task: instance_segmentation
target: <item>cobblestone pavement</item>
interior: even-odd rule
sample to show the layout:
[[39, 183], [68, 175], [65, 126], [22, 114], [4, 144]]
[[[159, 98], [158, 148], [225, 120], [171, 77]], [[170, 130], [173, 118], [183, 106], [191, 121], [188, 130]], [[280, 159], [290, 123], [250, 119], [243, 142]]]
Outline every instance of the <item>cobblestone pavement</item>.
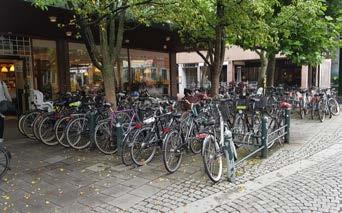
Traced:
[[329, 158], [319, 162], [315, 165], [288, 177], [232, 201], [215, 208], [211, 212], [342, 212], [342, 190], [341, 186], [342, 182], [342, 161], [341, 156], [342, 152], [339, 153]]
[[[0, 182], [0, 211], [7, 212], [112, 212], [116, 211], [141, 212], [164, 212], [174, 210], [220, 192], [238, 191], [242, 184], [300, 160], [305, 159], [341, 140], [342, 115], [322, 124], [315, 121], [309, 121], [293, 120], [291, 132], [291, 144], [274, 149], [269, 158], [264, 160], [254, 159], [241, 166], [238, 173], [237, 183], [233, 184], [223, 181], [217, 184], [212, 184], [204, 174], [202, 162], [200, 156], [195, 156], [188, 154], [179, 171], [170, 175], [166, 172], [159, 155], [147, 166], [136, 168], [122, 166], [116, 156], [106, 156], [94, 151], [84, 150], [79, 152], [59, 147], [48, 147], [37, 142], [20, 137], [13, 129], [7, 130], [6, 145], [13, 154], [12, 170], [8, 174], [5, 179]], [[222, 208], [229, 208], [229, 205], [223, 205]]]

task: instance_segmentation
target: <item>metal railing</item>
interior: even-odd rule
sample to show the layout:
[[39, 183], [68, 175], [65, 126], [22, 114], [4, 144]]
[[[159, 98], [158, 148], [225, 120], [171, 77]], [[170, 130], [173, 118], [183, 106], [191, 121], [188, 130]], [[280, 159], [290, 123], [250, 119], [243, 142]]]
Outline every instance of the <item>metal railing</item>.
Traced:
[[[242, 158], [235, 162], [235, 159], [227, 155], [228, 173], [228, 182], [235, 182], [236, 172], [236, 168], [244, 162], [254, 156], [260, 152], [262, 158], [268, 158], [269, 145], [280, 139], [284, 136], [284, 142], [289, 144], [290, 140], [290, 109], [285, 109], [284, 124], [275, 130], [269, 133], [268, 130], [268, 118], [265, 116], [262, 117], [261, 128], [261, 135], [250, 135], [244, 137], [244, 141], [241, 141], [241, 144], [246, 144], [251, 145], [259, 147], [252, 151]], [[261, 141], [259, 143], [253, 143], [255, 144], [250, 143], [250, 138], [254, 138]], [[228, 153], [232, 153], [229, 146], [227, 146]], [[269, 137], [273, 135], [276, 135], [276, 137]], [[245, 138], [249, 138], [246, 141]]]

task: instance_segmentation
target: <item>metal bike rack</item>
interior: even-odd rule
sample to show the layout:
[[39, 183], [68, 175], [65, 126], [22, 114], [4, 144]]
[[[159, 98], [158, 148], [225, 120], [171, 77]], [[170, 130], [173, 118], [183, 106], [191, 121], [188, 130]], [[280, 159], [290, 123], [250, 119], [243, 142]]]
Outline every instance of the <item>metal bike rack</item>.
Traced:
[[[262, 117], [261, 130], [261, 135], [252, 134], [248, 134], [244, 136], [243, 141], [240, 142], [240, 144], [244, 144], [253, 145], [250, 142], [252, 138], [256, 138], [260, 139], [261, 143], [259, 144], [254, 144], [255, 145], [260, 147], [253, 151], [243, 158], [235, 162], [234, 160], [233, 151], [229, 145], [225, 143], [225, 149], [227, 149], [229, 155], [227, 160], [228, 170], [228, 182], [235, 182], [236, 172], [236, 168], [244, 162], [255, 155], [259, 152], [261, 152], [261, 158], [268, 158], [268, 145], [281, 137], [285, 137], [285, 143], [290, 143], [290, 109], [285, 109], [285, 124], [271, 133], [268, 133], [268, 118], [265, 116]], [[284, 133], [280, 135], [270, 141], [269, 136], [276, 134], [283, 130], [285, 129]]]

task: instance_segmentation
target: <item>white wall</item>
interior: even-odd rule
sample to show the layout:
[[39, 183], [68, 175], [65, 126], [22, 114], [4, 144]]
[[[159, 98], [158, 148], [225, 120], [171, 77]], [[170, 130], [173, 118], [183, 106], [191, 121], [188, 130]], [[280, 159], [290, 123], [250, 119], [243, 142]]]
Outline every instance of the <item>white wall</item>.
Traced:
[[[238, 46], [233, 45], [233, 46], [228, 47], [227, 45], [226, 50], [224, 61], [228, 61], [229, 60], [233, 61], [246, 60], [256, 60], [260, 59], [259, 55], [252, 51], [248, 50], [244, 50]], [[177, 64], [194, 63], [204, 63], [204, 60], [195, 52], [183, 52], [181, 53], [177, 53]], [[285, 57], [279, 54], [278, 53], [277, 58], [283, 58]], [[202, 55], [206, 55], [206, 51], [201, 51]]]
[[330, 88], [331, 84], [331, 72], [332, 60], [330, 59], [325, 59], [320, 66], [320, 84], [320, 88]]

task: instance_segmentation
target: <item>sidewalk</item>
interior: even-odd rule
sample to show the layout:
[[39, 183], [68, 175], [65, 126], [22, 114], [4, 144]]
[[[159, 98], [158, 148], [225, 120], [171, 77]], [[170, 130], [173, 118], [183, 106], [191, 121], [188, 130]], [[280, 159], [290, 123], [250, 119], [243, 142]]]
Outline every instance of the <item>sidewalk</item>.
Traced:
[[[139, 212], [164, 212], [186, 207], [218, 193], [232, 193], [243, 189], [245, 183], [289, 165], [305, 159], [335, 144], [341, 140], [342, 115], [327, 121], [323, 124], [316, 121], [306, 120], [293, 120], [291, 128], [291, 144], [273, 150], [269, 158], [264, 160], [256, 159], [249, 161], [240, 168], [238, 172], [237, 183], [231, 184], [224, 180], [217, 184], [212, 184], [205, 175], [201, 157], [190, 154], [185, 158], [179, 171], [170, 175], [165, 171], [160, 154], [156, 157], [150, 165], [137, 168], [123, 166], [116, 156], [106, 156], [95, 151], [76, 151], [59, 147], [49, 147], [37, 142], [23, 138], [15, 129], [15, 123], [6, 123], [6, 145], [13, 154], [12, 169], [0, 185], [0, 208], [4, 212], [109, 212], [118, 211]], [[214, 205], [209, 209], [215, 209]]]

